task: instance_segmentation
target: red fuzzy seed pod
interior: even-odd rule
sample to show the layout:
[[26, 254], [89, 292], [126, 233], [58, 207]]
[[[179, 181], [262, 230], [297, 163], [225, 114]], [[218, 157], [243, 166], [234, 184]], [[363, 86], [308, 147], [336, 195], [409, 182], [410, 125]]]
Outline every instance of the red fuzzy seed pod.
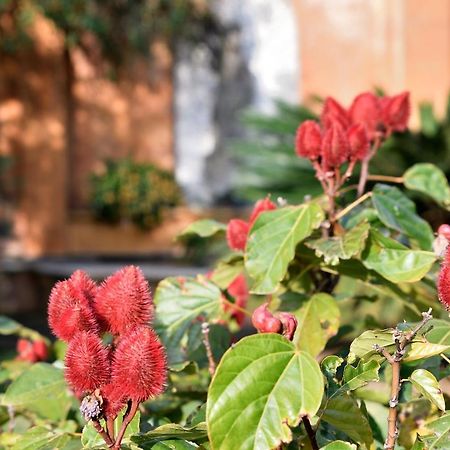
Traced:
[[100, 338], [97, 334], [90, 332], [83, 331], [76, 334], [69, 344], [65, 359], [65, 367], [66, 365], [65, 375], [66, 379], [77, 395], [86, 392], [91, 392], [101, 387], [109, 382], [110, 378], [110, 368], [109, 351], [103, 344]]
[[[244, 275], [240, 273], [227, 288], [228, 292], [235, 300], [235, 305], [241, 308], [245, 308], [246, 307], [249, 295], [249, 292], [246, 280]], [[231, 315], [236, 321], [239, 326], [242, 326], [245, 320], [245, 313], [234, 307], [225, 302], [224, 309], [226, 311], [231, 311]]]
[[341, 166], [348, 159], [350, 150], [347, 137], [342, 127], [339, 124], [335, 123], [326, 131], [322, 144], [322, 165], [325, 170], [332, 170]]
[[382, 121], [382, 113], [380, 103], [380, 99], [371, 92], [367, 92], [359, 95], [355, 98], [349, 110], [352, 124], [362, 124], [366, 129], [369, 139], [374, 139]]
[[116, 384], [111, 383], [101, 388], [101, 394], [104, 402], [102, 408], [104, 414], [108, 419], [110, 418], [115, 419], [119, 413], [126, 403], [126, 399], [123, 393], [117, 389]]
[[410, 114], [410, 101], [409, 92], [403, 92], [403, 93], [387, 98], [383, 106], [383, 117], [386, 127], [387, 128], [393, 131], [403, 131], [406, 129]]
[[245, 250], [246, 243], [249, 230], [250, 227], [248, 223], [240, 219], [233, 219], [229, 221], [226, 232], [227, 241], [229, 246], [232, 250], [242, 251]]
[[114, 353], [112, 368], [112, 382], [116, 387], [118, 391], [122, 392], [125, 398], [141, 402], [161, 394], [165, 388], [167, 376], [167, 368], [165, 351], [156, 334], [153, 330], [147, 327], [139, 327], [130, 333], [122, 337]]
[[278, 316], [282, 324], [282, 335], [288, 339], [288, 340], [292, 340], [294, 336], [298, 323], [296, 317], [290, 313], [282, 312], [277, 315]]
[[[450, 267], [448, 263], [444, 262], [441, 267], [440, 274], [439, 272], [437, 287], [439, 300], [447, 310], [450, 310]], [[448, 249], [446, 253], [446, 258], [449, 253]]]
[[252, 324], [259, 332], [264, 333], [279, 333], [282, 328], [282, 323], [278, 318], [274, 317], [272, 313], [268, 309], [268, 303], [266, 302], [254, 310], [252, 317]]
[[48, 356], [48, 348], [46, 343], [42, 340], [38, 340], [33, 342], [33, 349], [34, 353], [36, 356], [37, 360], [42, 361], [43, 361], [47, 360]]
[[58, 282], [52, 289], [49, 300], [48, 309], [48, 321], [53, 333], [59, 338], [67, 342], [69, 342], [78, 331], [88, 331], [99, 332], [99, 326], [92, 307], [92, 297], [95, 293], [96, 288], [94, 283], [87, 275], [80, 271], [76, 271], [68, 280]]
[[253, 224], [261, 213], [267, 211], [274, 210], [278, 207], [267, 197], [265, 198], [257, 201], [255, 204], [249, 220], [251, 226]]
[[350, 160], [355, 161], [361, 161], [365, 159], [368, 154], [370, 146], [367, 134], [365, 129], [363, 125], [359, 124], [353, 124], [347, 131], [347, 137], [349, 145], [350, 151]]
[[296, 135], [295, 142], [295, 146], [296, 152], [299, 157], [307, 158], [311, 160], [316, 160], [320, 156], [321, 148], [322, 136], [321, 131], [319, 126], [316, 122], [311, 120], [307, 120], [300, 125], [297, 130]]
[[94, 308], [104, 328], [115, 335], [125, 333], [137, 326], [149, 324], [153, 316], [153, 310], [154, 308], [149, 286], [141, 270], [135, 266], [126, 266], [106, 279], [99, 288], [94, 303]]
[[342, 128], [346, 129], [350, 124], [350, 120], [348, 112], [334, 99], [328, 96], [325, 100], [321, 116], [321, 122], [324, 128], [328, 128], [332, 126], [333, 123], [338, 123]]

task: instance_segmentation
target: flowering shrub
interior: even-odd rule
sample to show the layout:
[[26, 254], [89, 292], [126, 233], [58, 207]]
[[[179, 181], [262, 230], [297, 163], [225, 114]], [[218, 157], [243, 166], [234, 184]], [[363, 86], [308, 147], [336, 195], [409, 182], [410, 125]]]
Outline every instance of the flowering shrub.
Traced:
[[[20, 354], [4, 379], [7, 387], [1, 403], [16, 415], [30, 417], [31, 423], [22, 440], [12, 426], [11, 448], [97, 448], [106, 445], [112, 448], [236, 449], [251, 450], [306, 448], [315, 450], [450, 449], [450, 416], [446, 408], [448, 393], [444, 379], [449, 374], [450, 334], [450, 275], [449, 224], [442, 224], [435, 234], [429, 224], [418, 215], [412, 198], [422, 196], [450, 210], [450, 188], [442, 171], [430, 164], [416, 164], [399, 177], [370, 173], [370, 161], [390, 134], [405, 131], [410, 109], [408, 93], [383, 98], [367, 93], [357, 96], [348, 109], [329, 97], [318, 121], [306, 121], [299, 127], [292, 152], [311, 162], [324, 193], [295, 206], [269, 196], [259, 200], [246, 218], [234, 218], [227, 224], [205, 219], [191, 224], [181, 235], [208, 239], [222, 234], [230, 250], [209, 273], [191, 277], [170, 277], [160, 282], [153, 298], [139, 268], [126, 267], [98, 285], [80, 270], [54, 287], [49, 302], [49, 325], [59, 340], [47, 352], [56, 363], [34, 363]], [[39, 337], [26, 335], [21, 327], [4, 324], [4, 333], [18, 332], [22, 337], [36, 342]], [[83, 418], [76, 419], [75, 403], [64, 388], [63, 376], [77, 398]], [[41, 392], [54, 392], [50, 409], [38, 401]]]

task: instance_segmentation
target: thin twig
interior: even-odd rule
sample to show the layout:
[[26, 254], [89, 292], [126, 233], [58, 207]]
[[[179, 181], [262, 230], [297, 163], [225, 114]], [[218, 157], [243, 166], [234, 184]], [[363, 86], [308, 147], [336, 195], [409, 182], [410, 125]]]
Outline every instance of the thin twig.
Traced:
[[401, 184], [405, 181], [403, 177], [398, 177], [382, 175], [368, 175], [367, 178], [368, 181], [383, 181], [393, 183]]
[[336, 215], [335, 219], [338, 220], [348, 213], [349, 212], [355, 207], [366, 200], [368, 198], [372, 196], [372, 192], [367, 192], [362, 196], [360, 197], [355, 201], [350, 204]]
[[312, 450], [319, 450], [319, 447], [316, 438], [314, 429], [313, 429], [308, 417], [304, 416], [302, 420], [311, 445]]
[[128, 411], [128, 413], [124, 414], [123, 421], [115, 442], [112, 448], [112, 450], [119, 450], [121, 445], [122, 440], [124, 436], [126, 429], [131, 421], [132, 421], [137, 411], [139, 406], [139, 402], [135, 400], [133, 400], [131, 404], [131, 408]]
[[96, 430], [104, 440], [108, 447], [112, 447], [114, 446], [114, 442], [103, 428], [99, 421], [97, 420], [91, 419], [93, 425]]
[[391, 394], [390, 395], [388, 421], [388, 431], [384, 447], [385, 450], [393, 450], [399, 434], [397, 423], [398, 410], [397, 410], [399, 395], [401, 387], [400, 371], [401, 367], [401, 362], [405, 355], [407, 346], [411, 343], [417, 334], [433, 316], [431, 314], [432, 310], [431, 308], [426, 312], [422, 312], [422, 319], [411, 331], [402, 333], [397, 328], [394, 333], [394, 338], [396, 349], [392, 356], [383, 346], [375, 345], [374, 347], [376, 351], [384, 356], [392, 368]]
[[369, 165], [370, 161], [376, 153], [379, 148], [381, 144], [381, 138], [378, 136], [375, 140], [374, 144], [373, 144], [372, 148], [367, 156], [361, 163], [361, 169], [359, 183], [358, 181], [357, 197], [361, 197], [364, 193], [366, 184], [369, 174]]
[[222, 301], [228, 305], [229, 305], [230, 308], [243, 313], [244, 314], [249, 317], [253, 316], [252, 315], [249, 311], [244, 308], [241, 307], [230, 301], [224, 297], [223, 296]]
[[203, 341], [203, 342], [205, 346], [207, 355], [209, 367], [209, 372], [212, 378], [215, 372], [216, 366], [213, 355], [209, 339], [209, 326], [208, 322], [203, 322], [201, 326], [202, 327]]
[[110, 438], [111, 438], [113, 442], [115, 438], [114, 419], [115, 418], [110, 417], [106, 420], [107, 430], [108, 434]]

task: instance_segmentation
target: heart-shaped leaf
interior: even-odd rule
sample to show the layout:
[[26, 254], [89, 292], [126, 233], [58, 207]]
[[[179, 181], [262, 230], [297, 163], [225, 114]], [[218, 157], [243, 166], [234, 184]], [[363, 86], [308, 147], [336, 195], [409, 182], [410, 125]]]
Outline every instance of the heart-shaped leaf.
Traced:
[[184, 427], [180, 425], [172, 423], [160, 426], [144, 434], [137, 434], [131, 437], [132, 441], [140, 446], [144, 446], [156, 442], [177, 439], [182, 439], [191, 441], [207, 439], [207, 432], [206, 423], [202, 422], [192, 427]]
[[213, 283], [204, 277], [199, 276], [195, 278], [167, 278], [160, 282], [155, 294], [156, 316], [156, 328], [162, 339], [167, 350], [170, 363], [182, 362], [185, 356], [187, 339], [186, 334], [193, 322], [201, 316], [206, 321], [217, 318], [221, 312], [221, 301], [222, 295], [220, 289]]
[[445, 174], [435, 165], [428, 163], [419, 163], [414, 165], [406, 171], [403, 177], [405, 186], [409, 189], [420, 192], [432, 198], [439, 204], [448, 209], [450, 206], [450, 188]]
[[323, 210], [315, 202], [295, 207], [286, 207], [260, 214], [251, 228], [247, 242], [245, 258], [245, 266], [249, 276], [255, 281], [251, 291], [257, 294], [269, 294], [275, 291], [280, 281], [284, 278], [289, 264], [295, 256], [296, 246], [313, 232], [320, 224], [324, 217]]
[[75, 441], [74, 444], [76, 444], [76, 440], [72, 438], [69, 434], [58, 431], [54, 431], [44, 426], [36, 426], [29, 429], [23, 434], [18, 441], [12, 448], [12, 450], [44, 450], [57, 449], [72, 448], [78, 448], [80, 447], [70, 446], [70, 441]]
[[223, 450], [267, 450], [277, 447], [283, 442], [290, 442], [292, 435], [289, 427], [297, 425], [303, 415], [313, 416], [319, 408], [324, 390], [323, 377], [317, 363], [308, 353], [297, 350], [293, 344], [281, 336], [274, 334], [259, 334], [244, 338], [226, 352], [218, 367], [209, 389], [207, 408], [207, 416], [208, 432], [212, 447]]
[[435, 254], [431, 252], [412, 250], [393, 240], [384, 236], [376, 230], [371, 230], [365, 251], [363, 252], [362, 259], [364, 266], [377, 272], [385, 278], [393, 283], [406, 282], [415, 282], [420, 280], [430, 269], [436, 258]]
[[445, 401], [441, 390], [438, 382], [432, 373], [426, 370], [422, 369], [418, 369], [413, 372], [409, 378], [412, 383], [419, 392], [437, 406], [440, 410], [445, 411]]
[[408, 198], [396, 187], [381, 184], [377, 184], [373, 190], [372, 201], [380, 219], [387, 227], [399, 231], [418, 243], [421, 248], [426, 250], [430, 250], [433, 242], [433, 232], [429, 224], [423, 219], [416, 214], [416, 208], [414, 203]]
[[420, 437], [422, 442], [426, 445], [422, 448], [429, 450], [448, 450], [450, 447], [450, 414], [445, 414], [439, 418], [431, 421], [425, 424], [419, 432]]
[[361, 359], [356, 367], [348, 364], [344, 369], [343, 379], [344, 383], [341, 387], [338, 392], [351, 391], [357, 389], [366, 385], [370, 381], [379, 381], [378, 372], [380, 368], [379, 362], [372, 360], [365, 362]]
[[227, 226], [220, 222], [214, 220], [208, 219], [202, 219], [196, 221], [192, 223], [181, 232], [177, 235], [177, 239], [183, 239], [192, 236], [197, 236], [203, 238], [210, 237], [220, 232], [225, 233]]

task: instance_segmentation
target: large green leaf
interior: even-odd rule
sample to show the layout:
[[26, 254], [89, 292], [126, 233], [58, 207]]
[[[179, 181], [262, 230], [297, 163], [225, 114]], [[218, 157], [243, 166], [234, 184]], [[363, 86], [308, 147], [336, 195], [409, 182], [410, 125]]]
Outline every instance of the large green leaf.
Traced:
[[0, 334], [3, 335], [17, 334], [20, 330], [22, 326], [22, 325], [17, 322], [14, 320], [2, 315], [0, 315]]
[[206, 423], [202, 422], [192, 427], [184, 427], [180, 425], [171, 423], [160, 426], [144, 434], [137, 434], [131, 437], [131, 440], [135, 443], [141, 446], [147, 445], [155, 442], [175, 439], [194, 440], [202, 440], [207, 438], [207, 432]]
[[328, 340], [337, 333], [339, 326], [340, 312], [335, 299], [330, 295], [323, 293], [313, 295], [308, 301], [307, 300], [295, 314], [297, 318], [298, 323], [293, 342], [300, 350], [304, 350], [315, 356], [323, 350]]
[[177, 239], [182, 239], [191, 236], [197, 236], [203, 238], [211, 237], [217, 233], [221, 232], [225, 232], [227, 226], [220, 222], [214, 220], [208, 219], [202, 219], [196, 221], [191, 224], [180, 233], [178, 234]]
[[160, 441], [151, 446], [151, 450], [190, 450], [195, 449], [200, 447], [193, 443], [182, 440], [166, 440], [164, 441]]
[[[12, 450], [52, 450], [59, 449], [64, 450], [65, 448], [69, 448], [70, 441], [75, 440], [69, 434], [51, 430], [43, 426], [36, 426], [26, 431], [25, 433], [12, 448]], [[74, 446], [70, 445], [70, 448], [81, 448], [81, 446]], [[78, 443], [79, 439], [77, 439]]]
[[306, 241], [305, 245], [310, 248], [315, 250], [316, 256], [323, 257], [326, 264], [335, 265], [339, 263], [339, 260], [346, 260], [361, 253], [365, 245], [366, 240], [368, 236], [370, 227], [367, 222], [363, 222], [343, 234], [343, 235]]
[[308, 353], [296, 350], [294, 345], [281, 336], [274, 334], [259, 334], [244, 338], [226, 352], [218, 367], [209, 389], [207, 408], [208, 433], [213, 448], [224, 450], [262, 450], [275, 448], [282, 442], [290, 442], [292, 436], [289, 426], [296, 426], [303, 415], [314, 416], [320, 405], [324, 389], [323, 378], [317, 363]]
[[436, 258], [435, 253], [418, 250], [412, 250], [393, 240], [384, 236], [376, 230], [371, 230], [366, 248], [362, 256], [362, 261], [364, 266], [377, 272], [385, 278], [393, 283], [406, 282], [415, 282], [421, 279], [430, 269]]
[[332, 398], [327, 402], [326, 407], [322, 414], [321, 419], [347, 435], [354, 441], [360, 444], [364, 444], [368, 450], [373, 440], [372, 431], [367, 417], [362, 411], [353, 397], [347, 394], [343, 394]]
[[62, 370], [46, 363], [38, 363], [33, 365], [26, 371], [19, 376], [8, 388], [2, 400], [3, 405], [10, 405], [20, 409], [25, 408], [34, 412], [44, 418], [56, 421], [63, 420], [66, 416], [70, 406], [71, 399], [70, 399]]
[[320, 449], [321, 450], [357, 450], [357, 449], [356, 445], [347, 442], [341, 441], [335, 441], [333, 442], [328, 444]]
[[450, 414], [445, 414], [439, 418], [426, 423], [422, 430], [419, 430], [419, 434], [423, 443], [424, 443], [427, 450], [448, 450], [450, 447]]
[[432, 373], [426, 370], [422, 369], [417, 369], [411, 375], [409, 379], [418, 391], [425, 397], [437, 406], [440, 410], [445, 411], [445, 401], [441, 390], [438, 382]]
[[370, 381], [379, 381], [378, 373], [380, 368], [379, 362], [373, 360], [366, 362], [360, 360], [356, 368], [349, 364], [344, 368], [343, 380], [343, 384], [338, 392], [352, 391], [362, 387], [366, 385]]
[[423, 219], [416, 214], [416, 209], [415, 204], [396, 187], [381, 184], [377, 184], [373, 190], [372, 201], [380, 219], [386, 226], [402, 233], [418, 243], [422, 249], [430, 250], [433, 242], [433, 232], [429, 224]]
[[216, 285], [204, 277], [199, 276], [195, 278], [168, 278], [160, 282], [155, 294], [156, 315], [157, 319], [156, 327], [167, 350], [170, 363], [183, 362], [186, 348], [186, 333], [194, 321], [201, 316], [205, 321], [216, 319], [221, 313], [221, 291]]
[[245, 266], [249, 275], [254, 281], [252, 292], [259, 294], [268, 294], [274, 292], [280, 281], [284, 278], [289, 264], [295, 256], [295, 249], [300, 242], [311, 234], [313, 230], [319, 226], [324, 217], [323, 210], [315, 202], [295, 207], [285, 207], [277, 210], [261, 213], [251, 229], [246, 247]]
[[440, 320], [434, 319], [429, 322], [429, 324], [432, 328], [425, 335], [426, 339], [431, 343], [443, 345], [450, 345], [450, 322], [445, 320]]
[[414, 165], [406, 171], [403, 177], [405, 186], [409, 189], [418, 191], [432, 198], [439, 204], [446, 208], [450, 208], [450, 189], [445, 174], [435, 165], [428, 163], [419, 163]]
[[222, 289], [226, 289], [232, 282], [235, 278], [243, 272], [244, 268], [244, 264], [243, 260], [242, 255], [233, 255], [233, 257], [227, 260], [219, 262], [212, 273], [210, 279], [218, 286]]

